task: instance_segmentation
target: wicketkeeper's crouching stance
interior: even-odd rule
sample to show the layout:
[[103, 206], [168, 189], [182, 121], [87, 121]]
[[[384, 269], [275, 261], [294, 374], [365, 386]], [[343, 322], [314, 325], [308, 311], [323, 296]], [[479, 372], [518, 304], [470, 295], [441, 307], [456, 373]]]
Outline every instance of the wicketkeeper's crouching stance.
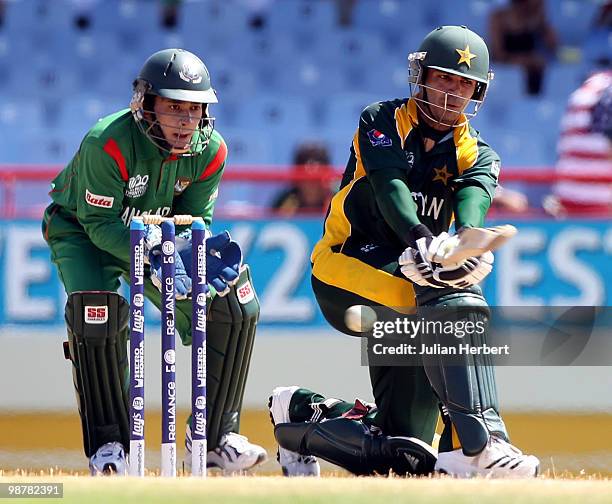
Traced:
[[[126, 345], [128, 338], [128, 303], [116, 293], [121, 277], [130, 280], [130, 238], [128, 226], [132, 217], [144, 214], [200, 216], [209, 228], [227, 154], [226, 144], [214, 127], [207, 107], [217, 101], [206, 67], [197, 56], [177, 48], [156, 52], [145, 63], [135, 82], [131, 107], [102, 119], [86, 134], [75, 157], [53, 182], [52, 201], [44, 215], [43, 232], [68, 297], [66, 312], [68, 339], [64, 354], [71, 360], [83, 432], [84, 447], [92, 474], [126, 472], [126, 452], [129, 448], [129, 422], [128, 413], [129, 371]], [[230, 472], [246, 470], [267, 459], [265, 450], [238, 434], [240, 413], [260, 307], [238, 244], [225, 232], [207, 238], [207, 280], [211, 296], [208, 302], [207, 341], [207, 409], [208, 465]], [[174, 261], [176, 269], [174, 284], [177, 297], [174, 325], [185, 345], [191, 344], [191, 238], [186, 226], [178, 226]], [[145, 240], [146, 272], [145, 294], [158, 308], [161, 303], [161, 233], [158, 225], [147, 225]], [[187, 421], [186, 450], [191, 451], [190, 420]]]
[[[478, 284], [493, 268], [493, 250], [512, 234], [510, 228], [482, 229], [496, 187], [500, 169], [500, 158], [468, 122], [484, 101], [490, 79], [488, 48], [482, 38], [463, 26], [444, 26], [432, 31], [409, 57], [412, 94], [409, 98], [373, 103], [362, 112], [339, 192], [332, 198], [322, 237], [312, 252], [312, 287], [323, 314], [332, 327], [348, 335], [361, 336], [345, 324], [346, 309], [354, 305], [383, 306], [401, 313], [429, 311], [445, 322], [469, 321], [487, 327], [489, 310]], [[318, 475], [316, 456], [341, 466], [356, 474], [395, 473], [425, 474], [434, 470], [458, 476], [534, 477], [540, 464], [536, 457], [525, 455], [511, 444], [499, 411], [493, 367], [486, 357], [466, 355], [450, 363], [431, 356], [415, 366], [369, 366], [375, 405], [345, 403], [298, 387], [277, 387], [270, 398], [270, 410], [279, 447], [278, 459], [286, 475]], [[437, 455], [431, 447], [440, 413], [444, 427]], [[464, 342], [477, 347], [486, 342], [487, 332], [468, 334]], [[453, 220], [458, 233], [451, 238], [447, 233]], [[434, 344], [443, 334], [429, 334]]]

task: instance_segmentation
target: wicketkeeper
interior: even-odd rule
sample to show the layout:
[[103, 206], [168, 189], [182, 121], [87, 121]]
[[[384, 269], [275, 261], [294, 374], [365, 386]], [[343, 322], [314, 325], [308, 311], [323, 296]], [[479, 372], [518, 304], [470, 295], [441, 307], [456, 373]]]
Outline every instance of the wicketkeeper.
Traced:
[[[496, 187], [500, 170], [500, 158], [469, 123], [484, 101], [491, 77], [488, 48], [480, 36], [463, 26], [439, 27], [426, 36], [417, 52], [409, 55], [411, 97], [374, 103], [362, 112], [340, 189], [331, 202], [322, 237], [312, 252], [312, 286], [323, 315], [334, 328], [349, 335], [362, 336], [345, 326], [345, 310], [352, 305], [385, 306], [402, 313], [439, 308], [440, 317], [455, 321], [453, 307], [461, 307], [464, 319], [487, 325], [488, 307], [478, 283], [492, 270], [493, 255], [489, 252], [443, 268], [434, 258], [445, 256], [450, 239], [446, 234], [453, 221], [458, 231], [482, 227]], [[394, 472], [423, 474], [433, 469], [454, 475], [535, 476], [540, 463], [536, 457], [524, 455], [511, 444], [500, 414], [493, 368], [487, 360], [466, 355], [463, 361], [450, 366], [441, 359], [426, 359], [421, 366], [369, 366], [375, 405], [350, 404], [297, 387], [278, 387], [272, 394], [270, 407], [279, 446], [279, 460], [286, 475], [318, 474], [317, 456], [360, 474]], [[440, 410], [445, 425], [436, 458], [424, 443], [432, 444]], [[471, 334], [464, 342], [475, 346], [486, 341], [486, 336]], [[444, 335], [430, 335], [433, 343]]]
[[[74, 382], [82, 424], [84, 445], [92, 474], [126, 472], [126, 452], [129, 448], [128, 392], [129, 388], [127, 349], [128, 331], [128, 303], [110, 293], [117, 291], [122, 277], [129, 281], [129, 224], [132, 217], [151, 213], [166, 216], [185, 214], [203, 218], [207, 228], [211, 225], [214, 207], [227, 158], [227, 145], [216, 129], [208, 106], [218, 102], [206, 66], [195, 54], [179, 49], [165, 49], [148, 58], [134, 82], [130, 107], [99, 120], [85, 136], [75, 156], [52, 183], [51, 203], [44, 213], [43, 232], [67, 295], [66, 316], [68, 339], [64, 354], [72, 361]], [[208, 317], [207, 387], [209, 464], [230, 472], [248, 469], [266, 459], [265, 450], [238, 434], [241, 407], [259, 311], [248, 267], [243, 264], [239, 245], [225, 231], [208, 239], [208, 248], [217, 252], [207, 263], [207, 279], [212, 294]], [[191, 249], [189, 231], [179, 226], [177, 241], [184, 241], [183, 252], [176, 252], [176, 327], [184, 345], [191, 344], [190, 261], [184, 255]], [[150, 225], [146, 232], [147, 279], [144, 293], [156, 306], [160, 306], [161, 250], [159, 226]], [[107, 316], [94, 320], [83, 314], [83, 305], [107, 305]], [[105, 339], [91, 333], [91, 323], [105, 324]], [[190, 423], [188, 419], [186, 435], [187, 461], [190, 465]]]

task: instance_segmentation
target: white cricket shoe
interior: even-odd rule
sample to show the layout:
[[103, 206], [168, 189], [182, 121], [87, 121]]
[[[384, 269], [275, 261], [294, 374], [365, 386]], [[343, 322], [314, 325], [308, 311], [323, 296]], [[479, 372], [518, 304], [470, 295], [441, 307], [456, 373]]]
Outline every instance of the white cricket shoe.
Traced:
[[[218, 468], [227, 473], [233, 473], [245, 471], [267, 460], [267, 453], [264, 448], [251, 442], [244, 436], [230, 432], [222, 436], [218, 447], [212, 450], [207, 453], [207, 468]], [[188, 422], [186, 429], [185, 454], [185, 468], [190, 473], [192, 465], [192, 439], [190, 426]]]
[[539, 459], [532, 455], [525, 455], [518, 448], [498, 437], [493, 435], [482, 452], [475, 456], [465, 456], [461, 449], [439, 453], [437, 462], [435, 466], [436, 471], [457, 477], [464, 478], [478, 475], [493, 478], [522, 478], [537, 477], [539, 469]]
[[127, 475], [127, 464], [125, 452], [123, 445], [118, 442], [109, 442], [100, 447], [93, 456], [89, 459], [89, 468], [92, 476], [111, 475], [118, 475], [123, 476]]
[[[320, 476], [320, 466], [318, 460], [313, 456], [304, 456], [286, 449], [279, 446], [277, 453], [277, 460], [281, 466], [283, 475], [288, 477], [297, 476]], [[295, 391], [299, 389], [298, 385], [289, 387], [278, 387], [274, 389], [269, 399], [269, 403], [270, 417], [273, 425], [290, 422], [289, 413], [289, 407], [291, 398]]]

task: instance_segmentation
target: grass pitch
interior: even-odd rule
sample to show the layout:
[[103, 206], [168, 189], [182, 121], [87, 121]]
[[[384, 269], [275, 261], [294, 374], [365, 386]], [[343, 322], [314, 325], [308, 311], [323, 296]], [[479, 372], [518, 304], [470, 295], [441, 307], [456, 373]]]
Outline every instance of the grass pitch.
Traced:
[[[157, 503], [164, 504], [189, 502], [223, 504], [227, 503], [270, 504], [308, 504], [321, 503], [355, 504], [396, 503], [453, 504], [493, 502], [497, 504], [518, 503], [612, 503], [612, 481], [608, 479], [566, 479], [540, 478], [536, 480], [509, 481], [476, 479], [468, 480], [455, 480], [443, 477], [429, 478], [375, 478], [331, 477], [315, 479], [271, 477], [235, 477], [231, 478], [211, 477], [204, 481], [184, 477], [172, 480], [150, 477], [142, 479], [124, 478], [94, 478], [79, 476], [56, 476], [24, 477], [0, 475], [0, 483], [17, 482], [62, 482], [64, 486], [64, 497], [58, 500], [64, 503], [92, 504], [97, 503]], [[30, 499], [40, 504], [41, 499]], [[30, 502], [28, 498], [19, 502]]]

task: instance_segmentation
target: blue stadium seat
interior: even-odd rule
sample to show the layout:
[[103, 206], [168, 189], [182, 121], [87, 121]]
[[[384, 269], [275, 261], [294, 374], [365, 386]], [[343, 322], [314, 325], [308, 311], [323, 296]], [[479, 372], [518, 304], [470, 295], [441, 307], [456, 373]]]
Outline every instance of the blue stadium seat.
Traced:
[[495, 2], [484, 0], [464, 0], [460, 3], [455, 0], [440, 0], [434, 3], [429, 3], [431, 11], [435, 11], [430, 14], [431, 18], [437, 21], [430, 27], [432, 29], [439, 25], [464, 25], [487, 40], [488, 34], [488, 22], [490, 13], [495, 7]]
[[361, 112], [370, 104], [381, 99], [376, 93], [354, 93], [347, 93], [330, 96], [326, 110], [327, 114], [324, 124], [325, 129], [332, 129], [338, 137], [344, 134], [345, 142], [349, 142], [358, 127]]
[[[334, 65], [324, 65], [315, 58], [309, 59], [298, 60], [290, 62], [282, 68], [277, 68], [276, 71], [272, 70], [275, 75], [275, 79], [273, 82], [277, 87], [278, 93], [302, 95], [306, 98], [313, 98], [332, 93], [339, 92], [347, 89], [347, 85], [345, 81], [345, 75], [342, 68], [338, 64]], [[265, 73], [269, 75], [270, 71]]]
[[250, 125], [243, 123], [243, 128], [220, 128], [219, 131], [225, 140], [228, 146], [228, 162], [229, 166], [233, 165], [256, 164], [270, 164], [273, 157], [273, 152], [277, 139], [261, 127], [261, 122]]
[[569, 45], [580, 47], [584, 41], [592, 26], [593, 19], [600, 3], [596, 0], [547, 0], [547, 13], [549, 21], [556, 31], [562, 45]]
[[292, 149], [290, 143], [295, 139], [305, 136], [315, 127], [310, 108], [304, 100], [294, 97], [284, 97], [276, 95], [262, 95], [243, 102], [239, 110], [240, 124], [244, 126], [249, 126], [262, 132], [268, 136], [273, 149], [270, 159], [277, 163], [286, 163]]
[[228, 100], [234, 100], [254, 95], [257, 88], [257, 77], [250, 69], [238, 66], [228, 58], [216, 56], [204, 60], [204, 61], [210, 73], [212, 85], [217, 92], [219, 101]]
[[225, 32], [228, 36], [239, 37], [244, 34], [247, 29], [248, 12], [244, 5], [235, 0], [209, 0], [205, 2], [182, 2], [179, 11], [179, 25], [180, 31], [187, 36], [196, 36], [206, 40], [207, 34], [212, 31]]
[[390, 33], [394, 35], [400, 35], [401, 33], [413, 30], [417, 27], [425, 24], [423, 10], [422, 2], [413, 2], [407, 3], [400, 0], [389, 0], [385, 1], [373, 0], [361, 0], [355, 5], [354, 13], [353, 26], [360, 31], [365, 30], [375, 32], [384, 36]]
[[493, 102], [502, 101], [504, 102], [522, 99], [525, 95], [525, 78], [522, 68], [512, 65], [506, 65], [493, 62], [490, 66], [494, 72], [494, 78], [489, 87], [487, 95], [487, 102]]
[[317, 35], [331, 31], [335, 29], [337, 16], [335, 3], [326, 1], [291, 0], [293, 1], [284, 1], [274, 2], [268, 10], [266, 16], [268, 23], [267, 29], [273, 33], [284, 32], [298, 34], [303, 34], [312, 33]]
[[2, 139], [0, 143], [0, 161], [8, 163], [40, 164], [45, 163], [65, 163], [69, 161], [77, 150], [84, 132], [76, 129], [69, 130], [63, 129], [39, 127], [30, 127], [27, 131], [11, 128], [3, 129]]
[[546, 69], [544, 79], [543, 94], [549, 99], [558, 102], [565, 103], [573, 91], [578, 88], [585, 76], [583, 65], [551, 63]]
[[308, 55], [327, 63], [333, 63], [343, 65], [349, 63], [354, 62], [364, 67], [364, 71], [379, 60], [386, 57], [386, 50], [382, 39], [377, 33], [366, 33], [350, 30], [352, 31], [334, 31], [318, 34], [309, 49]]

